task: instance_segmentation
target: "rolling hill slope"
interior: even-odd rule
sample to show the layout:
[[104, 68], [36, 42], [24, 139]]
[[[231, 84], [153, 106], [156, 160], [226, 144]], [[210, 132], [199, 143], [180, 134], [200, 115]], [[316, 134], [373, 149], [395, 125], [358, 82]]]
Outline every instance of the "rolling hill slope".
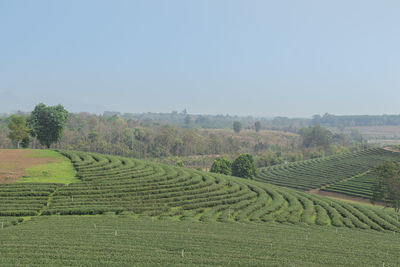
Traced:
[[399, 264], [394, 244], [399, 242], [400, 222], [397, 214], [381, 208], [348, 203], [260, 182], [180, 168], [135, 159], [73, 151], [59, 151], [70, 159], [77, 171], [79, 182], [70, 184], [54, 183], [24, 183], [0, 184], [0, 255], [0, 265], [5, 266], [91, 266], [133, 266], [176, 265], [247, 266], [251, 265], [292, 266], [340, 266], [349, 265], [364, 266], [380, 264], [383, 258], [389, 266]]
[[135, 214], [151, 216], [159, 218], [167, 217], [179, 220], [217, 221], [221, 222], [232, 221], [246, 222], [251, 221], [273, 221], [283, 223], [314, 225], [312, 224], [365, 229], [400, 231], [400, 225], [394, 214], [381, 209], [343, 202], [271, 185], [239, 178], [180, 168], [127, 158], [79, 152], [62, 151], [73, 163], [82, 182], [67, 185], [59, 184], [12, 184], [0, 185], [0, 216], [74, 215], [89, 215], [113, 212], [117, 214]]
[[372, 186], [375, 185], [373, 168], [381, 164], [385, 161], [400, 161], [400, 153], [380, 148], [375, 148], [353, 153], [349, 153], [327, 157], [274, 166], [260, 169], [260, 173], [255, 180], [305, 191], [305, 190], [318, 189], [367, 198], [372, 197]]

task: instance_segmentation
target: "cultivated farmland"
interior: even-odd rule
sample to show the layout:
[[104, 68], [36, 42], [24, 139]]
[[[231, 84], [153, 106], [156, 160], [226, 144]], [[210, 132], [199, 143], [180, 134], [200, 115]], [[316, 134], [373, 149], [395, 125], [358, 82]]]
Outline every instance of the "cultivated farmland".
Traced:
[[71, 159], [77, 169], [81, 182], [67, 185], [57, 184], [11, 184], [0, 187], [0, 195], [4, 201], [0, 206], [0, 215], [21, 216], [46, 215], [85, 215], [102, 214], [112, 212], [118, 214], [138, 214], [160, 218], [169, 217], [178, 220], [218, 221], [220, 222], [233, 221], [245, 222], [256, 221], [314, 225], [331, 225], [341, 227], [396, 231], [400, 231], [400, 223], [394, 219], [394, 214], [378, 208], [368, 207], [329, 199], [271, 185], [238, 178], [158, 164], [120, 157], [78, 152], [62, 151], [62, 153]]
[[261, 181], [281, 186], [302, 190], [320, 189], [332, 192], [342, 193], [354, 196], [369, 198], [372, 196], [372, 187], [375, 183], [376, 176], [373, 171], [374, 167], [379, 165], [386, 161], [400, 161], [400, 153], [380, 148], [375, 148], [353, 153], [349, 153], [321, 158], [274, 166], [260, 169], [260, 174], [254, 179]]
[[[393, 255], [385, 253], [392, 251], [391, 242], [397, 242], [400, 230], [400, 223], [397, 214], [390, 210], [335, 200], [261, 182], [164, 165], [130, 158], [74, 151], [58, 151], [72, 161], [80, 182], [67, 184], [59, 183], [17, 183], [0, 185], [0, 239], [3, 245], [0, 249], [2, 265], [130, 265], [135, 262], [140, 265], [175, 264], [202, 265], [307, 265], [346, 264], [365, 265], [369, 262], [377, 262], [383, 247], [387, 248], [383, 254], [387, 262], [398, 263]], [[369, 239], [373, 235], [383, 246], [377, 250]], [[366, 243], [357, 243], [361, 239]]]
[[382, 266], [383, 259], [386, 266], [399, 266], [400, 262], [398, 254], [400, 235], [374, 231], [327, 227], [294, 225], [271, 223], [207, 223], [191, 221], [153, 220], [149, 217], [136, 218], [128, 216], [41, 216], [21, 225], [0, 229], [0, 266], [7, 266], [322, 266]]

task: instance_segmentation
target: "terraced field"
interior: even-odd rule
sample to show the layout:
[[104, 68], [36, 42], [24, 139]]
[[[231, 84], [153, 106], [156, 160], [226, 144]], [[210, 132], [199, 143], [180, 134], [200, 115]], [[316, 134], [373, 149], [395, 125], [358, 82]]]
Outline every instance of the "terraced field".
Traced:
[[[97, 266], [168, 265], [209, 265], [216, 266], [281, 265], [331, 266], [379, 264], [381, 259], [394, 266], [400, 263], [395, 253], [393, 244], [399, 241], [400, 223], [397, 213], [382, 208], [360, 205], [335, 200], [265, 183], [127, 158], [89, 153], [68, 151], [59, 151], [72, 161], [80, 181], [72, 184], [52, 183], [24, 183], [0, 184], [0, 255], [0, 266], [62, 265], [71, 266], [93, 265]], [[379, 249], [375, 247], [377, 241], [380, 245]]]
[[349, 195], [370, 198], [372, 194], [371, 188], [375, 184], [373, 168], [381, 164], [385, 161], [400, 161], [400, 153], [387, 150], [380, 148], [375, 148], [353, 153], [349, 153], [340, 155], [285, 164], [260, 169], [260, 173], [255, 180], [305, 191], [319, 188], [326, 191], [348, 194]]
[[345, 194], [353, 196], [371, 199], [373, 195], [373, 188], [377, 183], [377, 173], [372, 170], [357, 176], [353, 177], [350, 179], [346, 179], [328, 186], [324, 187], [323, 190], [324, 191], [339, 193]]
[[81, 182], [67, 185], [59, 184], [14, 184], [0, 185], [0, 216], [74, 215], [90, 215], [107, 213], [145, 215], [159, 219], [168, 217], [178, 220], [215, 221], [223, 222], [232, 221], [244, 222], [255, 221], [315, 225], [329, 225], [353, 228], [396, 231], [400, 231], [400, 225], [395, 214], [381, 209], [342, 202], [267, 184], [238, 178], [158, 164], [139, 160], [81, 152], [61, 151], [66, 156], [70, 158], [78, 172]]

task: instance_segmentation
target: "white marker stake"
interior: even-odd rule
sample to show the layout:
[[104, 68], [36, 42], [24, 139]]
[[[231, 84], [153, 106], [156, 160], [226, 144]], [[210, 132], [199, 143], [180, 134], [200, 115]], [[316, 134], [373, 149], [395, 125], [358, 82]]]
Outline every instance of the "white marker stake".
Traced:
[[115, 230], [115, 236], [117, 236], [117, 230]]
[[73, 196], [71, 196], [72, 201], [73, 203]]
[[382, 263], [382, 267], [384, 267], [384, 260]]
[[270, 250], [272, 250], [272, 241], [270, 244]]
[[184, 257], [184, 249], [182, 249], [181, 256], [183, 259]]

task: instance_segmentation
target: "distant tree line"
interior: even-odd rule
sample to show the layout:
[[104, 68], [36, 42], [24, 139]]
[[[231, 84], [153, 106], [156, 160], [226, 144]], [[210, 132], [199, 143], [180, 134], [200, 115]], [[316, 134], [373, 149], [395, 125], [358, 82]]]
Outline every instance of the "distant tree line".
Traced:
[[[320, 125], [302, 127], [296, 131], [300, 134], [266, 131], [264, 121], [254, 120], [252, 126], [244, 129], [242, 122], [238, 120], [231, 121], [229, 129], [207, 129], [183, 127], [155, 122], [145, 123], [141, 120], [127, 119], [117, 114], [97, 115], [85, 113], [68, 113], [60, 107], [49, 107], [39, 104], [32, 113], [18, 113], [11, 116], [0, 117], [0, 148], [23, 147], [43, 148], [48, 147], [94, 152], [140, 158], [167, 159], [161, 162], [176, 164], [180, 160], [185, 165], [193, 167], [209, 168], [216, 157], [225, 156], [232, 160], [240, 154], [253, 154], [255, 167], [264, 167], [289, 162], [341, 153], [354, 149], [356, 145], [363, 142], [358, 132], [351, 135], [333, 133]], [[196, 157], [208, 155], [207, 159]], [[37, 116], [41, 114], [42, 120]], [[189, 114], [185, 113], [186, 119]], [[175, 116], [180, 116], [178, 112]]]
[[400, 115], [342, 115], [340, 116], [327, 113], [323, 115], [314, 115], [312, 119], [312, 124], [320, 124], [326, 126], [337, 127], [341, 128], [341, 127], [364, 126], [372, 126], [395, 125], [400, 125]]
[[[27, 134], [30, 138], [23, 144], [36, 148], [48, 147], [51, 143], [53, 148], [71, 149], [141, 158], [157, 158], [175, 156], [212, 155], [237, 155], [241, 153], [248, 153], [261, 154], [268, 151], [289, 151], [298, 146], [299, 137], [295, 135], [281, 135], [275, 133], [275, 137], [249, 134], [242, 132], [235, 135], [231, 124], [231, 130], [210, 130], [180, 127], [175, 125], [168, 125], [157, 123], [146, 125], [139, 121], [123, 118], [118, 115], [108, 116], [83, 113], [69, 113], [64, 124], [39, 122], [35, 114], [43, 113], [40, 105], [31, 113], [18, 113], [11, 116], [0, 117], [0, 148], [18, 147]], [[28, 129], [24, 129], [17, 143], [9, 138], [11, 131], [8, 126], [16, 115]], [[63, 126], [64, 130], [58, 139], [50, 140], [51, 134], [46, 136], [44, 131], [49, 125], [53, 125], [52, 129], [57, 131], [56, 127]], [[48, 125], [43, 127], [37, 125]]]

